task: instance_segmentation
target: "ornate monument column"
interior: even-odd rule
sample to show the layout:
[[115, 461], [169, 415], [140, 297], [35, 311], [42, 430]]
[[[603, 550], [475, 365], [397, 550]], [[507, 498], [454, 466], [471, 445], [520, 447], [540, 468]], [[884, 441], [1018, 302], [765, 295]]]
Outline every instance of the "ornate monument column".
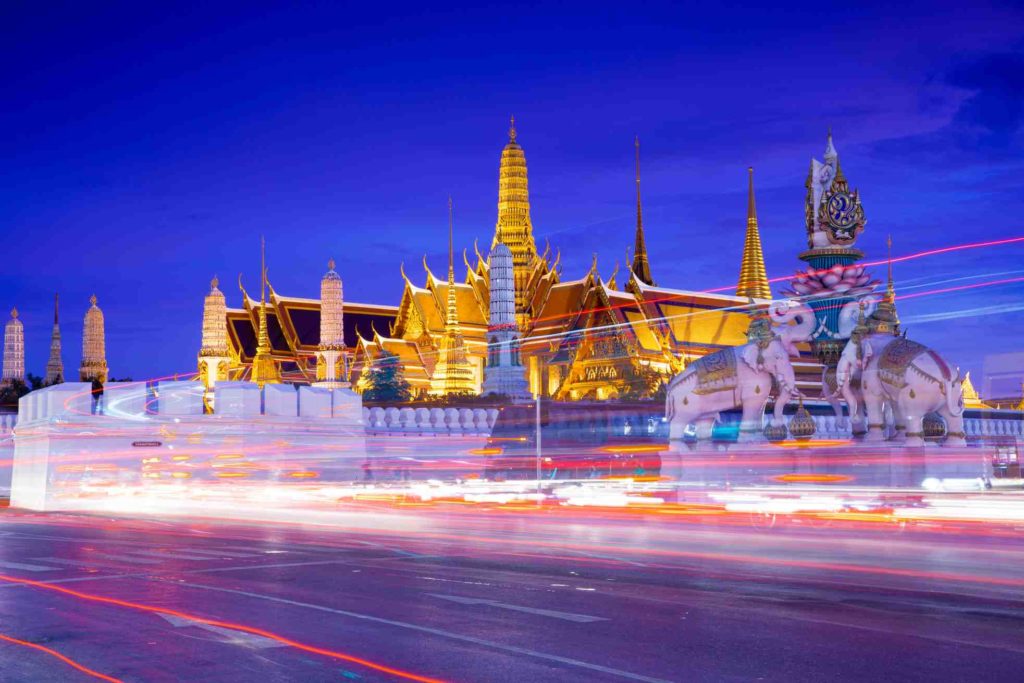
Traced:
[[91, 307], [87, 310], [84, 319], [82, 360], [80, 367], [80, 380], [84, 382], [98, 381], [102, 384], [106, 382], [109, 374], [105, 354], [105, 338], [104, 317], [102, 311], [96, 304], [97, 298], [93, 294], [90, 298]]
[[504, 243], [499, 243], [491, 250], [488, 261], [490, 312], [487, 340], [488, 355], [484, 375], [483, 394], [504, 395], [514, 401], [529, 401], [531, 397], [520, 356], [520, 336], [515, 317], [515, 294], [513, 258], [510, 250]]
[[59, 295], [55, 293], [54, 318], [54, 322], [51, 336], [50, 353], [46, 368], [45, 382], [49, 385], [60, 383], [64, 381], [64, 369], [62, 359], [62, 346], [58, 312], [59, 304]]
[[224, 295], [218, 288], [218, 280], [215, 276], [211, 281], [211, 288], [204, 301], [201, 348], [198, 355], [198, 368], [201, 380], [208, 391], [212, 389], [217, 382], [227, 380], [231, 360], [228, 345], [226, 315], [226, 304]]
[[18, 312], [16, 308], [11, 309], [11, 319], [6, 323], [4, 333], [4, 342], [1, 383], [6, 383], [16, 380], [24, 382], [25, 378], [24, 345], [24, 325], [18, 318]]
[[791, 289], [784, 293], [807, 302], [815, 313], [817, 327], [810, 344], [819, 360], [828, 368], [834, 368], [856, 321], [857, 307], [878, 285], [857, 261], [863, 258], [863, 253], [855, 247], [856, 238], [863, 232], [866, 221], [858, 190], [851, 191], [840, 164], [829, 132], [823, 163], [812, 159], [806, 186], [805, 215], [809, 249], [798, 256], [810, 266], [805, 272], [798, 272], [790, 283]]
[[343, 283], [339, 275], [335, 270], [335, 263], [332, 258], [328, 263], [328, 270], [321, 280], [321, 307], [319, 344], [317, 354], [317, 385], [332, 388], [349, 387], [348, 383], [344, 381], [343, 363], [344, 339], [343, 314]]

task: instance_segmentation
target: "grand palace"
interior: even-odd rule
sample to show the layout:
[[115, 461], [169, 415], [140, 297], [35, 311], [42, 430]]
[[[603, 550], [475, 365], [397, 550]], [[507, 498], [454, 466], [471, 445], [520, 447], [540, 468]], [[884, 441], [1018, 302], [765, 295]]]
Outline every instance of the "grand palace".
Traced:
[[[567, 280], [560, 265], [560, 254], [538, 250], [531, 214], [526, 158], [513, 120], [499, 162], [497, 217], [491, 248], [503, 243], [511, 252], [518, 356], [530, 393], [565, 400], [643, 395], [693, 360], [715, 350], [745, 343], [751, 301], [763, 305], [770, 297], [755, 207], [752, 168], [749, 172], [747, 217], [744, 236], [724, 237], [722, 250], [735, 249], [739, 275], [734, 295], [672, 288], [656, 283], [657, 267], [647, 253], [640, 189], [639, 141], [636, 145], [636, 227], [623, 236], [623, 246], [633, 245], [628, 271], [604, 278], [598, 273], [596, 256], [588, 272]], [[337, 310], [328, 315], [339, 320], [337, 338], [325, 346], [321, 300], [291, 297], [278, 292], [264, 279], [259, 298], [242, 288], [242, 307], [227, 308], [215, 282], [207, 299], [199, 374], [209, 386], [218, 379], [312, 383], [330, 375], [361, 389], [370, 366], [387, 353], [397, 356], [413, 392], [421, 396], [482, 391], [490, 346], [494, 346], [489, 259], [474, 248], [475, 264], [464, 256], [465, 276], [456, 279], [450, 248], [447, 274], [438, 276], [423, 259], [423, 276], [414, 279], [403, 267], [396, 268], [405, 285], [398, 305], [345, 301], [341, 312], [340, 280], [331, 267], [328, 276], [337, 282]], [[810, 356], [797, 370], [806, 383], [820, 382], [821, 366]], [[325, 362], [325, 348], [333, 352]]]

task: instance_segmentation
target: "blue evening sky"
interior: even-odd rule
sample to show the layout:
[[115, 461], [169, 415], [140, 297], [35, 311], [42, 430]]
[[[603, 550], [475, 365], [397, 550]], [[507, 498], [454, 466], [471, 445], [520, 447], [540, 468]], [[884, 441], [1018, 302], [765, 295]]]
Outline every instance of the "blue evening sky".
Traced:
[[[270, 278], [281, 293], [315, 297], [328, 257], [336, 258], [349, 300], [397, 305], [402, 288], [399, 262], [418, 280], [424, 252], [437, 273], [444, 269], [447, 194], [455, 198], [457, 246], [488, 245], [496, 216], [497, 166], [512, 112], [528, 159], [535, 236], [562, 250], [566, 278], [581, 276], [595, 251], [606, 278], [633, 238], [633, 135], [642, 141], [645, 217], [653, 274], [659, 284], [688, 290], [727, 286], [736, 280], [744, 230], [746, 166], [755, 165], [759, 216], [770, 276], [791, 274], [804, 247], [803, 185], [811, 155], [820, 158], [830, 125], [848, 180], [861, 191], [869, 225], [859, 244], [874, 258], [884, 255], [885, 234], [892, 232], [896, 255], [956, 244], [1024, 235], [1024, 7], [1019, 3], [840, 3], [750, 6], [733, 3], [501, 3], [486, 7], [382, 3], [179, 4], [19, 3], [3, 5], [0, 214], [4, 259], [0, 271], [0, 306], [17, 305], [25, 322], [28, 369], [42, 374], [47, 356], [53, 291], [61, 291], [67, 374], [77, 371], [83, 314], [94, 291], [106, 315], [111, 374], [138, 379], [194, 370], [203, 300], [211, 275], [219, 274], [230, 305], [239, 305], [237, 274], [256, 289], [260, 233], [267, 234]], [[979, 378], [985, 356], [1021, 348], [1023, 282], [909, 298], [899, 307], [913, 338], [935, 346]], [[1024, 276], [1024, 243], [899, 263], [895, 274], [901, 294]]]

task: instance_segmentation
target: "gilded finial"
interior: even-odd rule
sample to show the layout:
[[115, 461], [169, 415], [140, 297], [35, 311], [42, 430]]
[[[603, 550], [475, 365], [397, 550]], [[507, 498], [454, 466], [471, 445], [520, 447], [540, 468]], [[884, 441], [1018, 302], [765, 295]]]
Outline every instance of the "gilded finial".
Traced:
[[211, 279], [210, 286], [211, 284], [211, 289], [217, 289], [219, 284], [219, 280], [217, 276], [216, 275]]
[[333, 271], [335, 268], [335, 260], [331, 257], [328, 262], [328, 268]]
[[448, 269], [449, 283], [454, 282], [453, 239], [453, 205], [451, 196], [449, 193], [448, 200], [449, 234], [449, 267]]
[[514, 115], [510, 115], [510, 127], [508, 133], [510, 142], [516, 142], [517, 134], [515, 123], [515, 119]]
[[11, 314], [12, 319], [14, 319], [18, 318], [19, 313], [16, 307], [12, 307]]
[[97, 302], [97, 298], [95, 294], [91, 295], [90, 300], [91, 305], [95, 306]]
[[892, 269], [892, 256], [891, 252], [892, 242], [891, 233], [887, 237], [887, 268], [888, 272], [887, 287], [887, 295], [894, 300], [894, 287]]

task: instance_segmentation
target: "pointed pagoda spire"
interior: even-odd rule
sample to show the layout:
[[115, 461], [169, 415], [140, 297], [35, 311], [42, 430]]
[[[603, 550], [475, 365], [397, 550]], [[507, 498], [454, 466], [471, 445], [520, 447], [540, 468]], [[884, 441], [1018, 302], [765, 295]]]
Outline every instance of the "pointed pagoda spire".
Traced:
[[55, 293], [54, 308], [54, 322], [51, 337], [50, 355], [46, 367], [46, 373], [45, 380], [47, 384], [54, 384], [63, 382], [64, 378], [64, 371], [62, 359], [62, 348], [61, 335], [59, 327], [59, 294]]
[[650, 286], [655, 284], [651, 275], [643, 227], [640, 182], [640, 145], [638, 135], [635, 140], [636, 223], [635, 241], [633, 259], [630, 267], [637, 279]]
[[[440, 346], [439, 355], [432, 380], [432, 393], [445, 395], [475, 392], [472, 370], [467, 356], [458, 316], [457, 302], [454, 273], [453, 236], [453, 207], [450, 195], [448, 201], [449, 233], [449, 249], [447, 291], [447, 307], [445, 319], [445, 333]], [[515, 135], [513, 126], [509, 136]]]
[[267, 271], [265, 261], [265, 238], [261, 237], [261, 297], [259, 313], [259, 324], [256, 355], [253, 359], [252, 366], [251, 379], [262, 388], [266, 384], [280, 383], [277, 365], [272, 356], [268, 333], [266, 305]]
[[748, 192], [747, 225], [741, 267], [736, 294], [741, 297], [751, 297], [763, 299], [771, 299], [771, 292], [767, 277], [759, 231], [755, 200], [753, 180], [753, 167], [748, 167]]
[[530, 277], [541, 258], [538, 254], [531, 221], [526, 160], [524, 150], [517, 141], [517, 132], [514, 116], [511, 116], [508, 134], [509, 138], [501, 153], [499, 170], [498, 215], [491, 248], [502, 242], [512, 251], [515, 285], [517, 320], [521, 327], [528, 323], [529, 316], [527, 311], [530, 301], [528, 289]]
[[892, 239], [890, 234], [887, 240], [888, 254], [886, 294], [870, 317], [870, 326], [873, 332], [886, 333], [898, 335], [900, 331], [900, 323], [897, 312], [895, 302], [896, 297], [895, 293], [892, 269], [892, 257], [891, 253]]

